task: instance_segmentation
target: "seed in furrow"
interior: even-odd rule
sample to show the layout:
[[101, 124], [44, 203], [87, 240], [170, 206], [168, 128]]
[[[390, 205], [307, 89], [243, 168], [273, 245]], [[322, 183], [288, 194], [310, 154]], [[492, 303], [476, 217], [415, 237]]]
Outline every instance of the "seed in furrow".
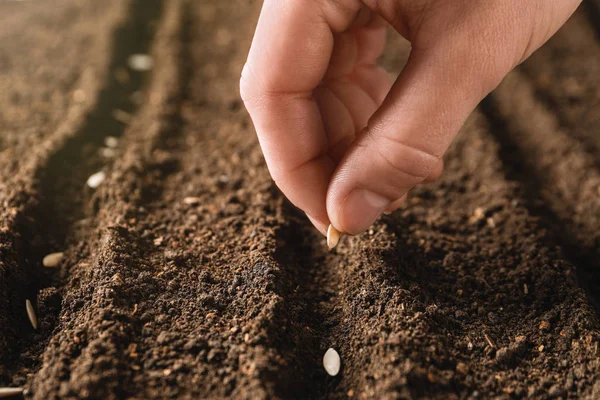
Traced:
[[7, 387], [3, 387], [5, 388], [0, 388], [0, 398], [4, 398], [9, 397], [21, 395], [23, 394], [23, 388], [17, 387], [13, 388]]
[[105, 172], [101, 171], [90, 176], [87, 181], [87, 184], [90, 188], [95, 189], [100, 186], [105, 179], [106, 179], [106, 175]]
[[49, 268], [54, 268], [58, 266], [64, 255], [63, 251], [50, 254], [46, 255], [43, 259], [43, 266]]
[[26, 298], [26, 309], [28, 317], [34, 329], [37, 330], [38, 328], [38, 322], [36, 314], [32, 304], [30, 300]]
[[140, 72], [150, 71], [153, 67], [153, 59], [150, 55], [144, 54], [134, 54], [129, 57], [128, 61], [128, 65], [132, 70]]
[[198, 197], [187, 197], [183, 199], [184, 204], [189, 205], [195, 205], [200, 204], [202, 199]]
[[341, 360], [339, 355], [335, 349], [329, 348], [326, 352], [323, 358], [323, 365], [327, 373], [331, 376], [335, 376], [339, 373], [341, 364]]
[[104, 138], [104, 143], [107, 148], [111, 148], [113, 149], [117, 147], [119, 143], [119, 139], [115, 137], [111, 136], [108, 136]]
[[334, 226], [330, 224], [328, 229], [327, 232], [327, 245], [330, 250], [336, 247], [339, 241], [340, 237], [340, 233]]

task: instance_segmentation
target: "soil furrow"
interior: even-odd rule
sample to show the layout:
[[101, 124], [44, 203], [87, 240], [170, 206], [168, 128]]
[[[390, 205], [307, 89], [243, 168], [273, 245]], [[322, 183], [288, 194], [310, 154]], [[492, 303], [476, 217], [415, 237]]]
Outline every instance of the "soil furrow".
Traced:
[[598, 230], [600, 223], [600, 170], [594, 168], [596, 159], [582, 150], [581, 146], [545, 107], [536, 102], [533, 85], [517, 72], [510, 75], [491, 98], [485, 104], [489, 115], [505, 126], [496, 136], [504, 145], [502, 156], [507, 165], [515, 166], [509, 170], [513, 178], [521, 181], [526, 189], [531, 209], [543, 218], [567, 254], [577, 266], [581, 283], [592, 298], [596, 306], [600, 306], [600, 273], [599, 255], [600, 237]]
[[[37, 136], [27, 130], [13, 134], [8, 126], [4, 125], [3, 138], [12, 145], [3, 152], [2, 160], [19, 159], [18, 174], [3, 174], [7, 179], [0, 184], [0, 196], [2, 200], [0, 236], [1, 249], [0, 254], [0, 309], [0, 380], [20, 384], [24, 382], [25, 374], [39, 362], [38, 355], [52, 328], [57, 310], [56, 297], [53, 293], [44, 293], [41, 306], [50, 310], [48, 320], [40, 319], [41, 333], [33, 333], [24, 310], [25, 298], [31, 298], [35, 305], [36, 288], [46, 285], [49, 281], [48, 272], [41, 271], [41, 255], [28, 253], [29, 247], [39, 245], [38, 239], [29, 235], [31, 226], [37, 225], [32, 212], [40, 200], [39, 183], [35, 174], [42, 170], [53, 150], [59, 148], [62, 142], [75, 133], [77, 127], [84, 119], [87, 112], [94, 107], [99, 86], [95, 81], [102, 78], [102, 72], [89, 71], [82, 74], [76, 86], [80, 90], [86, 93], [86, 98], [72, 101], [72, 93], [62, 93], [66, 103], [72, 103], [65, 112], [62, 107], [56, 107], [56, 114], [62, 117], [63, 121], [57, 129], [49, 132], [41, 128]], [[74, 23], [73, 34], [89, 41], [89, 32], [85, 33], [87, 29], [98, 32], [112, 32], [121, 20], [122, 9], [120, 5], [107, 3], [106, 7], [92, 7], [94, 11], [104, 9], [105, 16], [87, 28], [80, 22]], [[89, 50], [96, 50], [101, 55], [93, 55], [87, 62], [80, 65], [72, 63], [64, 76], [78, 75], [77, 69], [90, 68], [100, 68], [108, 62], [104, 55], [110, 44], [108, 39], [101, 38], [88, 42]], [[28, 92], [13, 82], [9, 81], [6, 93], [16, 95]], [[13, 141], [17, 136], [37, 142], [36, 146], [23, 147]], [[58, 67], [46, 69], [45, 77], [62, 76], [63, 71]], [[18, 60], [9, 56], [9, 77], [13, 68], [19, 68]], [[5, 109], [7, 118], [20, 114], [12, 112], [26, 105], [13, 105], [13, 110]], [[33, 114], [42, 110], [35, 108], [36, 102], [30, 98]], [[56, 54], [70, 53], [59, 46]], [[21, 151], [22, 157], [11, 156], [13, 151]], [[38, 73], [31, 75], [32, 81], [38, 80]], [[83, 8], [82, 14], [88, 14], [91, 10]], [[30, 35], [24, 35], [15, 42], [26, 39]], [[53, 126], [52, 117], [48, 121], [48, 125]], [[30, 64], [35, 65], [35, 59], [30, 59]], [[36, 54], [33, 46], [30, 54]], [[83, 50], [82, 55], [88, 54]]]
[[[133, 395], [141, 390], [133, 377], [141, 367], [139, 360], [134, 356], [139, 338], [143, 335], [143, 323], [135, 311], [142, 292], [135, 284], [148, 288], [149, 282], [139, 282], [135, 267], [143, 267], [147, 250], [146, 240], [139, 241], [138, 235], [128, 227], [130, 212], [141, 203], [140, 174], [146, 167], [148, 143], [152, 143], [166, 129], [170, 129], [171, 119], [179, 104], [179, 74], [181, 2], [165, 2], [164, 15], [153, 42], [151, 54], [156, 64], [143, 106], [123, 132], [120, 147], [124, 149], [108, 173], [107, 181], [99, 189], [96, 200], [98, 210], [93, 227], [86, 237], [77, 237], [81, 244], [73, 253], [73, 259], [78, 260], [69, 271], [68, 281], [62, 289], [64, 293], [63, 303], [69, 306], [61, 312], [60, 327], [46, 349], [43, 368], [35, 377], [32, 385], [35, 395], [41, 398], [74, 397], [89, 396], [107, 398], [120, 398]], [[146, 33], [136, 52], [147, 53], [154, 28], [148, 31], [163, 7], [163, 3], [157, 2], [148, 8], [155, 14], [147, 14], [139, 4], [133, 4], [131, 30]], [[105, 372], [95, 379], [88, 376], [88, 370], [100, 368]], [[131, 261], [140, 257], [140, 264]]]
[[76, 120], [70, 126], [68, 121], [85, 114], [95, 106], [100, 85], [104, 82], [110, 55], [111, 35], [123, 18], [126, 2], [110, 1], [99, 3], [74, 3], [69, 0], [58, 0], [57, 2], [28, 5], [24, 2], [21, 7], [27, 10], [25, 22], [16, 17], [7, 24], [0, 25], [0, 35], [3, 44], [0, 59], [0, 100], [4, 106], [0, 112], [0, 125], [4, 145], [0, 159], [0, 168], [4, 178], [12, 178], [16, 175], [22, 176], [21, 170], [34, 168], [41, 163], [35, 160], [44, 155], [43, 149], [52, 150], [58, 146], [52, 141], [59, 140], [66, 131], [73, 132]]
[[[160, 10], [157, 3], [147, 10], [134, 2], [130, 4], [129, 19], [114, 34], [113, 53], [107, 74], [107, 83], [100, 92], [92, 110], [86, 115], [79, 114], [77, 109], [70, 111], [74, 117], [50, 140], [52, 144], [47, 155], [39, 158], [31, 185], [31, 198], [16, 216], [17, 222], [15, 229], [19, 232], [19, 268], [26, 288], [20, 292], [39, 306], [40, 334], [26, 335], [29, 339], [10, 349], [17, 354], [28, 354], [33, 363], [26, 368], [33, 368], [39, 361], [38, 355], [43, 351], [43, 345], [56, 325], [61, 303], [60, 279], [54, 271], [41, 269], [40, 261], [45, 255], [55, 251], [67, 251], [61, 270], [66, 273], [78, 260], [71, 259], [74, 252], [84, 253], [88, 250], [84, 243], [94, 226], [93, 192], [85, 186], [86, 180], [91, 174], [101, 169], [106, 162], [99, 153], [107, 136], [120, 137], [125, 125], [113, 117], [116, 108], [129, 113], [135, 108], [131, 96], [140, 88], [142, 80], [139, 73], [129, 73], [130, 81], [125, 84], [117, 81], [118, 69], [125, 71], [128, 55], [146, 52], [148, 40], [152, 36], [147, 24], [155, 18]], [[13, 377], [22, 377], [23, 371], [9, 371]], [[23, 326], [21, 334], [31, 331]]]
[[593, 25], [589, 23], [584, 12], [587, 7], [582, 7], [554, 37], [519, 68], [531, 78], [539, 99], [543, 102], [546, 108], [553, 111], [562, 129], [582, 143], [583, 147], [596, 161], [596, 168], [600, 170], [600, 138], [597, 134], [600, 118], [596, 111], [600, 106], [600, 98], [597, 78], [600, 74], [600, 62], [581, 61], [587, 59], [600, 60], [600, 42], [595, 37]]
[[574, 365], [566, 363], [549, 368], [554, 359], [584, 359], [596, 377], [594, 342], [598, 341], [598, 322], [583, 293], [574, 281], [572, 265], [564, 261], [536, 220], [516, 198], [516, 188], [504, 179], [501, 165], [485, 121], [476, 113], [464, 128], [448, 157], [445, 174], [438, 184], [415, 189], [405, 208], [375, 226], [371, 232], [358, 239], [360, 262], [348, 260], [355, 268], [355, 281], [372, 282], [359, 297], [356, 292], [342, 303], [358, 305], [353, 318], [363, 318], [364, 340], [355, 332], [346, 338], [348, 345], [345, 357], [362, 368], [356, 371], [348, 368], [339, 388], [364, 397], [390, 398], [405, 397], [468, 397], [475, 390], [487, 397], [502, 395], [543, 397], [550, 390], [555, 393], [573, 390], [590, 394], [589, 377], [565, 375]]

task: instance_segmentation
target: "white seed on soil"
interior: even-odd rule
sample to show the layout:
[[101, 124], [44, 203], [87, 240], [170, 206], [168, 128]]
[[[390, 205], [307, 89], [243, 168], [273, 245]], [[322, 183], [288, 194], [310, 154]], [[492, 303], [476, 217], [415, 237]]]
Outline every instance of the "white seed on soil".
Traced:
[[330, 224], [328, 229], [327, 232], [327, 245], [330, 250], [336, 247], [339, 241], [340, 237], [340, 233], [334, 226]]
[[46, 255], [43, 259], [43, 266], [49, 268], [53, 268], [58, 266], [63, 257], [64, 253], [60, 252], [56, 252], [58, 253], [54, 253]]
[[133, 70], [142, 72], [151, 70], [153, 67], [153, 59], [150, 55], [144, 54], [134, 54], [129, 57], [128, 62], [128, 66]]
[[0, 388], [0, 398], [4, 398], [9, 397], [21, 395], [23, 394], [23, 388], [19, 387], [13, 387], [15, 388], [7, 387], [3, 387], [5, 388]]
[[26, 298], [26, 309], [28, 317], [34, 329], [37, 330], [38, 328], [38, 322], [36, 314], [32, 304], [30, 300]]
[[109, 148], [113, 148], [113, 149], [117, 147], [119, 143], [119, 139], [115, 137], [111, 136], [107, 136], [106, 138], [105, 136], [104, 142], [105, 146]]
[[119, 109], [113, 109], [112, 114], [113, 118], [119, 122], [126, 125], [129, 125], [133, 119], [133, 116], [127, 112]]
[[116, 153], [115, 149], [111, 148], [101, 148], [100, 151], [100, 155], [105, 158], [113, 158], [116, 154]]
[[90, 188], [95, 189], [101, 185], [106, 178], [106, 176], [105, 172], [101, 171], [90, 176], [87, 181], [87, 184]]
[[323, 358], [323, 366], [327, 373], [331, 376], [336, 376], [339, 372], [341, 364], [341, 360], [339, 354], [333, 348], [329, 348], [326, 352]]
[[201, 203], [201, 198], [197, 197], [187, 197], [183, 199], [184, 204], [189, 205], [196, 205]]

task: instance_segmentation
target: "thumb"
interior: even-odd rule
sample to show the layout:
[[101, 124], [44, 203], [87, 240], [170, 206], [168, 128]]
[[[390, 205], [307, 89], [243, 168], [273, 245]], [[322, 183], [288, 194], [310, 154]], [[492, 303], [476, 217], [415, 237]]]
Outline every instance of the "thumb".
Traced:
[[329, 185], [327, 197], [327, 210], [331, 222], [338, 230], [351, 234], [357, 234], [365, 230], [395, 201], [403, 196], [414, 186], [422, 182], [439, 167], [441, 159], [453, 139], [468, 116], [485, 95], [496, 86], [512, 66], [492, 64], [483, 54], [479, 57], [460, 49], [447, 46], [439, 46], [422, 50], [414, 49], [407, 64], [380, 108], [372, 117], [368, 125], [353, 143], [335, 172]]

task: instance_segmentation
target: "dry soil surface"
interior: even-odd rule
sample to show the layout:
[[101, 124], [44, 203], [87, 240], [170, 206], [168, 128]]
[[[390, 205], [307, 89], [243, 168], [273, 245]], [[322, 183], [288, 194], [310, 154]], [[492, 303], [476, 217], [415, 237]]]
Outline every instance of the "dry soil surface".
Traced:
[[[111, 0], [97, 1], [64, 0], [0, 1], [0, 386], [23, 386], [25, 398], [252, 398], [461, 398], [600, 398], [600, 111], [600, 1], [588, 1], [546, 46], [511, 74], [473, 113], [446, 158], [446, 171], [438, 182], [415, 189], [401, 210], [380, 220], [364, 235], [344, 239], [335, 252], [326, 252], [325, 241], [282, 196], [268, 175], [251, 123], [238, 96], [238, 80], [260, 8], [260, 1]], [[397, 74], [406, 60], [409, 45], [394, 35], [383, 63]], [[328, 376], [320, 363], [329, 346], [341, 354], [342, 370], [336, 378]], [[155, 64], [150, 72], [136, 72], [127, 67], [129, 55], [151, 54]], [[66, 253], [58, 268], [43, 268], [42, 257], [57, 250]], [[95, 191], [85, 185], [88, 176], [103, 170], [107, 178]], [[27, 319], [26, 299], [33, 302], [40, 324], [35, 331]], [[107, 137], [118, 138], [118, 147], [106, 150]]]

